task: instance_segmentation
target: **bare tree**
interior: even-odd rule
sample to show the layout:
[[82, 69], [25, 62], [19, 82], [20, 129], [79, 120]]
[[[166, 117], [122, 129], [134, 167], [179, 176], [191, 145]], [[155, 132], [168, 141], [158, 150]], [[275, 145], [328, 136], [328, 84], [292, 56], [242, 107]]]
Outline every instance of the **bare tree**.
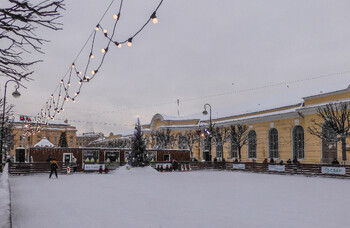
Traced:
[[174, 141], [175, 141], [175, 137], [171, 134], [173, 132], [169, 128], [162, 130], [158, 130], [154, 132], [153, 133], [155, 140], [155, 147], [161, 149], [166, 149], [172, 146]]
[[187, 148], [190, 150], [190, 154], [192, 158], [193, 156], [193, 148], [196, 142], [199, 142], [200, 139], [200, 135], [197, 133], [192, 131], [188, 131], [183, 134], [178, 134], [177, 137], [178, 147], [179, 149], [183, 149]]
[[[315, 118], [312, 122], [314, 124], [310, 127], [308, 129], [311, 134], [325, 140], [330, 141], [336, 140], [337, 141], [341, 141], [342, 145], [342, 160], [345, 161], [347, 160], [346, 151], [346, 139], [350, 134], [350, 109], [349, 102], [342, 102], [338, 103], [330, 103], [322, 107], [317, 108], [317, 116], [323, 120], [323, 122], [317, 121]], [[326, 131], [322, 131], [323, 126], [329, 127], [336, 135], [336, 137], [332, 134]]]
[[241, 150], [243, 146], [247, 144], [248, 138], [248, 127], [245, 125], [238, 124], [236, 125], [232, 125], [231, 128], [231, 138], [233, 145], [237, 147], [239, 158], [240, 162], [241, 160]]
[[[11, 118], [13, 113], [12, 112], [13, 105], [8, 105], [8, 106], [5, 111], [4, 131], [3, 142], [3, 148], [4, 156], [9, 154], [10, 150], [13, 148], [14, 142], [13, 124], [14, 123], [8, 120]], [[0, 99], [0, 106], [1, 108], [3, 104], [3, 100], [1, 99]], [[0, 164], [2, 160], [2, 154], [0, 154]], [[4, 115], [2, 114], [2, 112], [0, 116]], [[0, 130], [1, 132], [1, 128]]]
[[61, 16], [59, 11], [64, 9], [63, 0], [58, 0], [54, 1], [50, 0], [43, 0], [36, 4], [32, 4], [27, 0], [8, 0], [11, 6], [7, 8], [0, 8], [0, 39], [1, 43], [0, 50], [0, 76], [9, 77], [16, 80], [29, 79], [29, 76], [34, 72], [29, 70], [29, 66], [41, 61], [42, 60], [32, 60], [28, 61], [23, 59], [23, 52], [30, 53], [33, 51], [42, 53], [41, 46], [43, 43], [48, 41], [42, 38], [37, 37], [35, 33], [38, 27], [42, 27], [53, 30], [60, 30], [61, 24], [56, 22]]
[[231, 130], [230, 128], [222, 127], [223, 128], [216, 127], [213, 133], [214, 135], [212, 143], [214, 143], [216, 147], [219, 146], [221, 146], [222, 149], [221, 158], [224, 158], [223, 153], [223, 149], [226, 142], [231, 140]]

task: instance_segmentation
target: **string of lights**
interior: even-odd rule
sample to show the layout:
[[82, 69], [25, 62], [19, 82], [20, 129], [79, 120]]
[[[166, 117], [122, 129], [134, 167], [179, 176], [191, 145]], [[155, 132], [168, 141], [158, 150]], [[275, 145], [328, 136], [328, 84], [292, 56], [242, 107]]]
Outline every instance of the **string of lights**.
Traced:
[[[127, 43], [128, 48], [132, 46], [132, 42], [149, 23], [151, 20], [155, 25], [158, 21], [156, 14], [163, 2], [163, 0], [160, 1], [156, 8], [151, 14], [144, 24], [131, 36], [125, 39], [119, 41], [114, 39], [116, 31], [117, 25], [120, 20], [123, 7], [123, 0], [120, 1], [119, 8], [113, 16], [114, 21], [115, 20], [112, 31], [109, 36], [107, 29], [103, 27], [101, 23], [107, 12], [109, 11], [115, 0], [113, 0], [110, 4], [85, 43], [72, 63], [70, 67], [60, 81], [60, 82], [35, 118], [37, 124], [46, 124], [47, 126], [49, 120], [54, 120], [56, 116], [63, 112], [65, 103], [70, 101], [75, 102], [77, 98], [81, 93], [83, 85], [91, 81], [99, 72], [110, 49], [112, 44], [116, 45], [117, 48], [121, 48], [123, 44]], [[102, 31], [102, 37], [106, 38], [108, 42], [105, 47], [101, 49], [103, 55], [99, 60], [95, 58], [96, 49], [101, 45], [96, 42], [96, 37], [100, 35], [99, 31]], [[76, 63], [79, 58], [90, 42], [90, 51], [85, 64], [81, 65]], [[78, 84], [78, 88], [74, 90], [72, 85], [76, 80]], [[94, 64], [98, 67], [92, 68]]]

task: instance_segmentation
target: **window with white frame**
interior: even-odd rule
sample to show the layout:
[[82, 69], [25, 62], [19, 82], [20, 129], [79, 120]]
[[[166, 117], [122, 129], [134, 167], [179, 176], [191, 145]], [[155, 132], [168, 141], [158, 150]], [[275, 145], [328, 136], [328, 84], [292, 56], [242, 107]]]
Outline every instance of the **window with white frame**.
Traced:
[[269, 131], [268, 136], [269, 154], [269, 158], [277, 158], [279, 157], [278, 148], [278, 132], [276, 128], [271, 128]]
[[292, 139], [293, 141], [293, 157], [295, 157], [298, 159], [304, 159], [305, 154], [304, 153], [304, 131], [302, 126], [299, 125], [295, 127], [294, 126]]
[[248, 158], [256, 158], [256, 150], [257, 146], [256, 133], [254, 130], [250, 130], [248, 134]]
[[222, 136], [218, 133], [215, 138], [216, 138], [216, 157], [218, 157], [222, 158], [223, 156], [223, 147]]

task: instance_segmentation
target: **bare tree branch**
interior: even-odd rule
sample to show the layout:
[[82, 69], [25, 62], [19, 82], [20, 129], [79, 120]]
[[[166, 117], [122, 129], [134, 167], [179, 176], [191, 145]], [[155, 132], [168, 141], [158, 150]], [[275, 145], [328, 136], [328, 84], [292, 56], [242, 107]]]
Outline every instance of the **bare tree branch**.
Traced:
[[33, 71], [29, 71], [29, 66], [42, 61], [40, 60], [23, 60], [23, 52], [30, 53], [32, 51], [42, 53], [41, 48], [42, 44], [49, 41], [36, 36], [36, 30], [40, 27], [42, 27], [53, 30], [61, 30], [61, 24], [57, 22], [57, 19], [61, 17], [60, 11], [65, 9], [64, 8], [63, 0], [44, 0], [35, 5], [31, 4], [28, 0], [7, 0], [13, 5], [7, 8], [0, 8], [0, 39], [1, 43], [0, 50], [0, 76], [7, 77], [17, 80], [25, 79], [28, 80]]

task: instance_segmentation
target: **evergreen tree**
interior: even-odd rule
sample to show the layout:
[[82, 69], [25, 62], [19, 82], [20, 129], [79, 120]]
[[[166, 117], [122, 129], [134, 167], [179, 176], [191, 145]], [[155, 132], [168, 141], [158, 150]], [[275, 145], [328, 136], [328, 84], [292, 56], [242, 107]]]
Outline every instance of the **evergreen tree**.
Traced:
[[66, 134], [66, 132], [64, 131], [62, 131], [60, 136], [59, 143], [59, 147], [68, 147], [67, 139]]
[[138, 121], [135, 127], [134, 137], [132, 141], [131, 152], [129, 155], [128, 160], [128, 164], [134, 167], [142, 167], [150, 165], [150, 159], [147, 154], [146, 151], [146, 145], [145, 141], [143, 137], [142, 131], [140, 123], [138, 118]]

